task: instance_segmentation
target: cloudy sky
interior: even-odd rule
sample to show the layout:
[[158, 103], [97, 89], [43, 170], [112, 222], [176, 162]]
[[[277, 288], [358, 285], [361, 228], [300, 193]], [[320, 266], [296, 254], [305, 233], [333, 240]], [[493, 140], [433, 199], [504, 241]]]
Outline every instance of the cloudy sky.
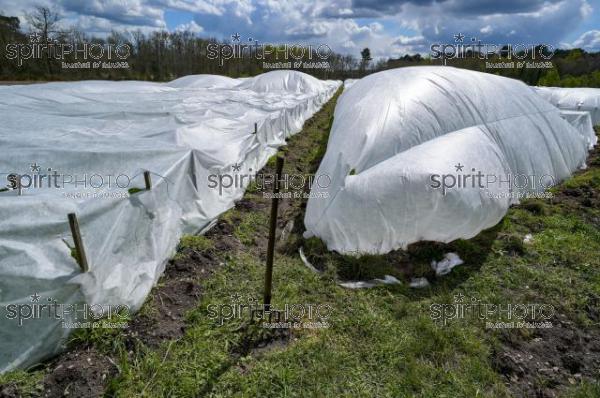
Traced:
[[229, 40], [232, 34], [239, 33], [243, 39], [253, 38], [261, 43], [283, 43], [326, 44], [336, 51], [358, 55], [362, 48], [369, 47], [375, 57], [393, 57], [410, 53], [428, 53], [431, 43], [453, 43], [453, 34], [462, 33], [468, 38], [475, 37], [485, 43], [498, 44], [526, 44], [543, 43], [566, 48], [576, 46], [591, 51], [600, 51], [600, 0], [61, 0], [60, 0], [0, 0], [0, 14], [19, 16], [26, 28], [24, 14], [37, 4], [52, 6], [63, 16], [63, 23], [78, 26], [81, 30], [94, 34], [105, 34], [113, 29], [150, 31], [160, 29], [176, 30], [187, 29], [200, 35]]

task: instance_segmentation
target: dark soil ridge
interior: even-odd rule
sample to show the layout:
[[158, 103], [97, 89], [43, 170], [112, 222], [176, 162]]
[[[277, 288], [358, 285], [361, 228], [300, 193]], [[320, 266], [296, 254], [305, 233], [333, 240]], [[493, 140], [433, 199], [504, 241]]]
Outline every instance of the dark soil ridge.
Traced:
[[565, 387], [578, 384], [584, 379], [591, 381], [597, 380], [600, 376], [600, 331], [593, 329], [587, 330], [579, 328], [571, 321], [561, 314], [552, 320], [553, 327], [545, 329], [533, 329], [533, 333], [528, 338], [516, 337], [514, 333], [506, 333], [501, 335], [501, 348], [493, 353], [493, 365], [496, 370], [505, 377], [507, 386], [514, 396], [546, 398], [561, 396]]

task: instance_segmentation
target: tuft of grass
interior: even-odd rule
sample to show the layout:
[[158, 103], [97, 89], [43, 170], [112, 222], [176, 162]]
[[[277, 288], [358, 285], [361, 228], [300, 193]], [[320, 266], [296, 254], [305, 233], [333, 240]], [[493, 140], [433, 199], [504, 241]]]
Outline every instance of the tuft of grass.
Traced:
[[144, 189], [133, 187], [135, 188], [130, 188], [128, 191], [129, 194], [132, 195], [142, 191], [144, 191]]
[[206, 251], [210, 250], [214, 248], [214, 242], [208, 238], [202, 235], [184, 235], [181, 239], [179, 244], [178, 249], [179, 250], [189, 249], [197, 251]]
[[177, 252], [174, 257], [174, 260], [180, 260], [186, 258], [190, 254], [190, 250], [200, 252], [208, 251], [214, 249], [214, 242], [208, 238], [204, 236], [200, 235], [184, 235], [180, 240], [177, 248]]
[[266, 213], [260, 212], [252, 212], [248, 213], [244, 213], [239, 224], [237, 224], [234, 230], [234, 234], [243, 245], [255, 245], [256, 243], [255, 239], [257, 235], [258, 230], [268, 228], [268, 221], [269, 219]]
[[568, 392], [565, 396], [567, 398], [583, 398], [596, 397], [600, 397], [600, 382], [596, 381], [597, 382], [587, 382], [583, 381], [577, 386], [573, 388], [573, 390]]
[[95, 347], [104, 353], [115, 353], [122, 354], [126, 352], [126, 345], [122, 330], [118, 328], [106, 327], [102, 327], [103, 322], [118, 323], [129, 323], [131, 320], [131, 314], [127, 311], [121, 311], [123, 312], [99, 319], [90, 320], [90, 322], [95, 323], [101, 327], [80, 328], [76, 330], [69, 338], [69, 345], [83, 344]]
[[545, 203], [540, 200], [527, 200], [522, 203], [520, 207], [534, 214], [535, 215], [545, 215], [548, 213], [547, 206]]
[[584, 173], [576, 175], [564, 182], [563, 187], [573, 189], [579, 188], [584, 186], [588, 186], [594, 188], [600, 188], [600, 168], [594, 168]]

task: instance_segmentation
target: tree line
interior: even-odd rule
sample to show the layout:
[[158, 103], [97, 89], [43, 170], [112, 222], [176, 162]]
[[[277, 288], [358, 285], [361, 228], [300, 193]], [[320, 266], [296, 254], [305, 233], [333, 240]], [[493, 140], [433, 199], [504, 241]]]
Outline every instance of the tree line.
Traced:
[[[324, 50], [319, 55], [316, 48], [298, 46], [290, 47], [269, 45], [244, 48], [243, 53], [231, 56], [230, 49], [235, 43], [220, 41], [214, 38], [202, 38], [189, 31], [174, 32], [160, 31], [145, 34], [138, 30], [130, 32], [113, 31], [105, 38], [90, 36], [74, 27], [64, 30], [59, 29], [60, 16], [54, 11], [45, 7], [39, 7], [26, 16], [31, 30], [23, 33], [19, 18], [0, 15], [0, 80], [34, 80], [131, 79], [158, 81], [167, 81], [181, 76], [193, 74], [218, 74], [233, 77], [253, 76], [271, 70], [278, 62], [285, 67], [288, 60], [292, 62], [290, 69], [294, 69], [294, 61], [304, 62], [303, 66], [297, 69], [323, 79], [340, 79], [361, 77], [370, 71], [367, 66], [370, 61], [370, 53], [367, 48], [363, 61], [351, 56]], [[107, 62], [112, 61], [126, 61], [129, 68], [71, 68], [63, 66], [90, 60]], [[105, 50], [118, 45], [129, 50], [128, 56], [122, 59], [106, 54], [99, 59], [83, 58], [83, 48], [93, 49], [88, 52], [98, 55], [102, 46]], [[310, 67], [310, 64], [327, 62], [328, 67]], [[30, 47], [41, 54], [31, 55]], [[61, 51], [59, 58], [50, 49]], [[71, 48], [81, 50], [70, 52]]]
[[[214, 38], [202, 38], [189, 31], [157, 31], [145, 34], [138, 30], [131, 32], [112, 31], [107, 37], [93, 37], [75, 28], [61, 29], [60, 14], [46, 7], [37, 7], [26, 16], [30, 29], [27, 33], [22, 30], [19, 18], [0, 15], [0, 80], [71, 80], [94, 79], [167, 81], [189, 74], [216, 74], [234, 77], [253, 76], [276, 68], [277, 63], [285, 69], [296, 69], [322, 79], [337, 79], [358, 78], [377, 71], [407, 66], [441, 64], [441, 62], [418, 54], [373, 61], [369, 48], [362, 49], [358, 57], [308, 46], [288, 48], [284, 45], [255, 47], [248, 45], [239, 53], [233, 54], [237, 49], [234, 42], [219, 41]], [[521, 80], [530, 85], [577, 86], [600, 87], [600, 53], [589, 53], [580, 49], [557, 50], [551, 60], [553, 68], [516, 68], [494, 69], [486, 68], [486, 62], [498, 62], [504, 60], [502, 51], [486, 60], [470, 57], [448, 60], [447, 65], [502, 75]], [[117, 67], [68, 67], [81, 61], [86, 50], [91, 55], [87, 59], [106, 63], [117, 62]], [[42, 53], [32, 55], [30, 50], [34, 47]], [[61, 51], [61, 57], [56, 57], [52, 51]], [[99, 59], [100, 48], [107, 50]], [[126, 62], [127, 67], [121, 67], [120, 61]], [[294, 61], [304, 63], [299, 68]], [[523, 61], [534, 61], [529, 56]]]

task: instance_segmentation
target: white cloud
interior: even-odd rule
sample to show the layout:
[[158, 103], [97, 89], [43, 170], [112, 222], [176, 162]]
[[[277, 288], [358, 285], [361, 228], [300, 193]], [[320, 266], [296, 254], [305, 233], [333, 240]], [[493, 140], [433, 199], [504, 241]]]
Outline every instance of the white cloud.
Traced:
[[194, 21], [190, 21], [190, 22], [183, 24], [178, 25], [175, 29], [175, 31], [187, 31], [196, 34], [203, 32], [204, 29]]
[[164, 10], [160, 7], [149, 4], [142, 0], [90, 0], [83, 2], [76, 0], [63, 0], [57, 3], [67, 12], [70, 12], [85, 16], [91, 16], [99, 18], [103, 18], [119, 24], [139, 26], [153, 26], [160, 27], [165, 26], [164, 15]]
[[[484, 2], [490, 6], [488, 10], [480, 14], [458, 13], [457, 3], [467, 3], [466, 0], [448, 0], [448, 1], [425, 7], [405, 3], [400, 14], [396, 16], [398, 22], [409, 21], [410, 27], [423, 35], [430, 43], [451, 41], [454, 34], [461, 32], [469, 38], [474, 37], [480, 39], [483, 33], [487, 42], [496, 43], [556, 44], [580, 25], [584, 17], [582, 10], [588, 4], [586, 0], [567, 0], [542, 2], [534, 1], [530, 4], [537, 4], [537, 8], [532, 9], [529, 5], [523, 4], [520, 12], [503, 13], [491, 8], [492, 2]], [[516, 4], [516, 0], [511, 1]]]
[[394, 51], [397, 55], [409, 53], [422, 53], [426, 52], [427, 48], [427, 42], [424, 37], [420, 35], [416, 36], [409, 36], [401, 35], [392, 40], [392, 44]]
[[600, 30], [591, 30], [584, 33], [576, 40], [572, 43], [572, 47], [582, 48], [588, 51], [600, 51]]
[[369, 24], [369, 28], [374, 32], [382, 32], [384, 29], [383, 25], [377, 22], [372, 22], [374, 23]]
[[188, 11], [194, 13], [201, 13], [213, 15], [223, 15], [224, 9], [218, 5], [210, 1], [194, 0], [163, 0], [159, 3], [165, 8], [171, 8], [177, 10]]
[[493, 31], [493, 27], [492, 29], [491, 25], [487, 25], [480, 29], [480, 32], [483, 34], [487, 34], [492, 32]]
[[424, 37], [422, 36], [407, 36], [401, 35], [396, 38], [394, 42], [395, 44], [404, 45], [415, 45], [424, 44], [425, 42]]

